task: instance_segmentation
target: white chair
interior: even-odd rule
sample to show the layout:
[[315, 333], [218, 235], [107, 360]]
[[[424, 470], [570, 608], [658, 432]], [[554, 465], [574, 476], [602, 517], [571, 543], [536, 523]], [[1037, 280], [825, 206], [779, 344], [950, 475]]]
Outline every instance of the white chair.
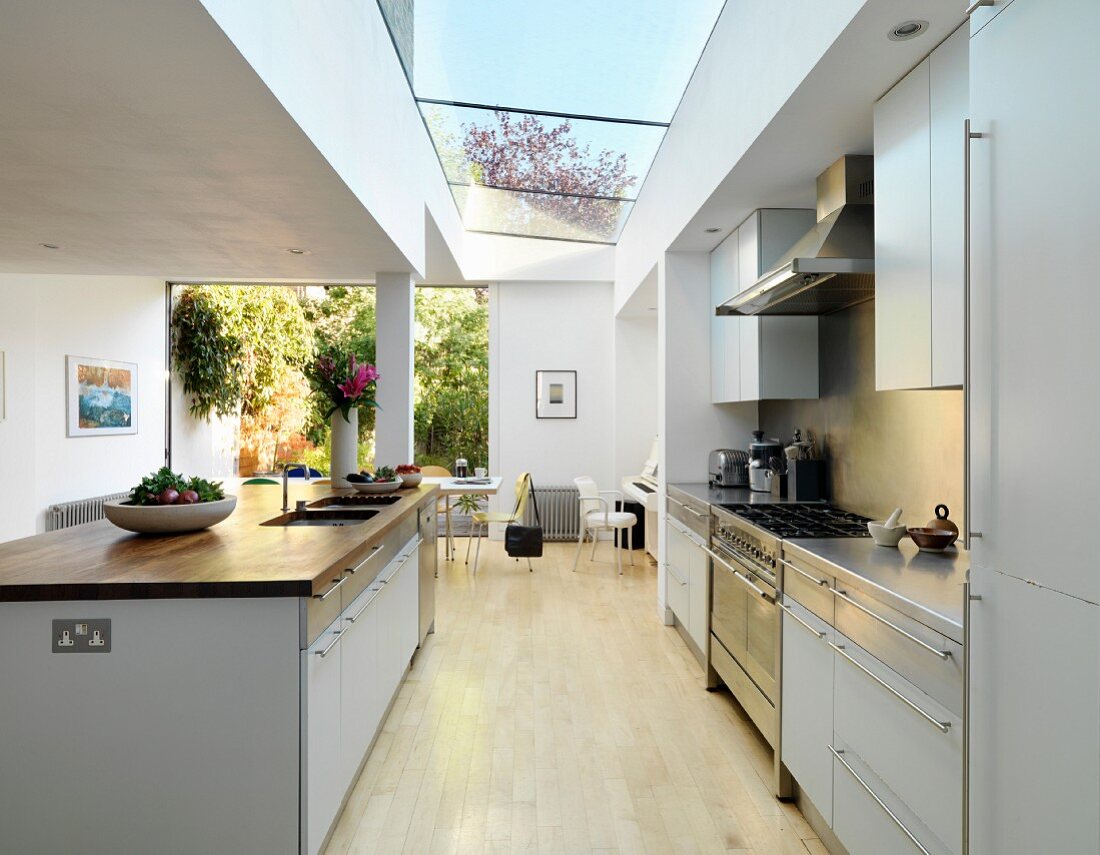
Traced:
[[[608, 530], [615, 531], [625, 531], [631, 565], [633, 564], [632, 528], [638, 522], [635, 513], [612, 510], [612, 505], [603, 495], [616, 495], [623, 501], [623, 495], [619, 490], [600, 491], [595, 481], [590, 476], [582, 476], [574, 479], [580, 495], [580, 530], [573, 570], [576, 570], [585, 536], [591, 532], [593, 543], [593, 548], [590, 560], [594, 560], [599, 532]], [[620, 546], [615, 548], [618, 571], [622, 576], [621, 539]]]

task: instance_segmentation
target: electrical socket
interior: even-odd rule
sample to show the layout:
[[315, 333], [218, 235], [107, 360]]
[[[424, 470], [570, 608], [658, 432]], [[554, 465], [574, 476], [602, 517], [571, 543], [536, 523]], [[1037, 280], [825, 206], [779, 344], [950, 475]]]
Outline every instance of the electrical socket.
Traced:
[[52, 619], [53, 652], [85, 652], [106, 653], [111, 651], [111, 619]]

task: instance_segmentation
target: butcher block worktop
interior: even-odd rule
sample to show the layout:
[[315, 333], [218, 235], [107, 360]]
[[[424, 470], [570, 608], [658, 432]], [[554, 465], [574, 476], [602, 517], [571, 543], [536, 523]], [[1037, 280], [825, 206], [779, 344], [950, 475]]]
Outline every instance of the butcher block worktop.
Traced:
[[[237, 487], [237, 508], [228, 519], [205, 531], [171, 536], [132, 535], [105, 520], [0, 544], [0, 601], [155, 599], [222, 597], [307, 597], [326, 589], [335, 578], [368, 555], [373, 544], [438, 491], [438, 486], [424, 484], [397, 492], [403, 499], [391, 505], [378, 507], [379, 514], [357, 526], [277, 527], [260, 524], [281, 515], [281, 489], [273, 485]], [[354, 492], [300, 483], [291, 485], [290, 504], [303, 499], [310, 502], [329, 496]]]

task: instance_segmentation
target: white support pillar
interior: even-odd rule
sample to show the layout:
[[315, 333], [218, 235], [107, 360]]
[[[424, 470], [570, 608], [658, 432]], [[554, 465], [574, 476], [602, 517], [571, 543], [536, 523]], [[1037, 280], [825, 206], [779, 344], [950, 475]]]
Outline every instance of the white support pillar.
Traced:
[[409, 273], [378, 273], [376, 279], [376, 360], [380, 378], [378, 385], [378, 402], [381, 408], [376, 412], [375, 463], [394, 466], [413, 462], [414, 444], [413, 392], [414, 350], [414, 306], [415, 286]]

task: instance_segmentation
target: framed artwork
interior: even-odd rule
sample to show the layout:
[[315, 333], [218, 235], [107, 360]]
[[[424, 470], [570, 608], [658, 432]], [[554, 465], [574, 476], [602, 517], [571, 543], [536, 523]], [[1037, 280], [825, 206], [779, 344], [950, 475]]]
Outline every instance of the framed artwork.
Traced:
[[577, 372], [573, 370], [538, 370], [536, 374], [536, 419], [575, 419], [577, 415]]
[[137, 433], [137, 364], [110, 360], [86, 358], [69, 355], [66, 359], [67, 379], [67, 435], [71, 437], [100, 436]]

